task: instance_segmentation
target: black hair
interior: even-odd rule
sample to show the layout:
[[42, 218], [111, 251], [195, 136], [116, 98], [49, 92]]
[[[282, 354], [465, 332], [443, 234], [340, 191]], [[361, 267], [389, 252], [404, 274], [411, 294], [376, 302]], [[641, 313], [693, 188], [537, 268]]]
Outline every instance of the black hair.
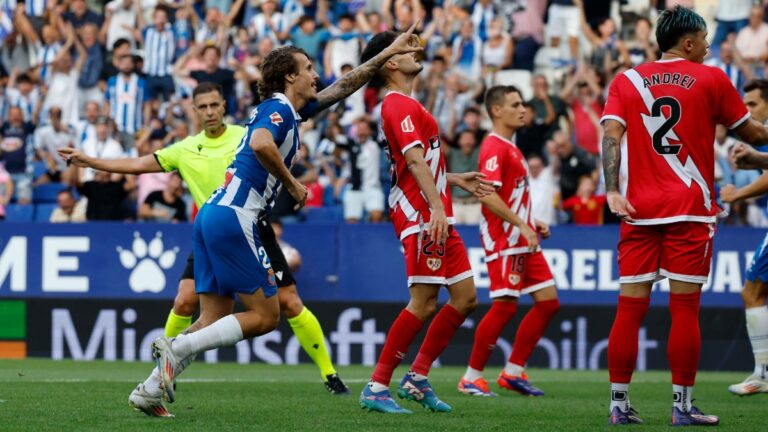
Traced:
[[355, 17], [351, 14], [347, 13], [339, 16], [339, 21], [344, 20], [351, 20], [349, 21], [355, 22]]
[[657, 21], [656, 37], [659, 48], [662, 52], [666, 52], [676, 46], [680, 40], [686, 35], [706, 30], [706, 23], [702, 17], [691, 9], [686, 8], [678, 5], [673, 8], [662, 12]]
[[522, 94], [517, 87], [510, 85], [499, 85], [491, 87], [486, 93], [485, 98], [485, 107], [489, 117], [493, 118], [492, 111], [492, 107], [502, 105], [507, 94], [512, 93], [518, 93], [522, 99]]
[[361, 64], [365, 63], [380, 53], [395, 41], [399, 34], [393, 31], [385, 31], [374, 36], [365, 47], [361, 55]]
[[262, 79], [258, 84], [258, 91], [262, 100], [268, 99], [275, 93], [285, 93], [285, 76], [289, 74], [294, 74], [298, 73], [299, 65], [293, 54], [299, 53], [304, 55], [311, 61], [310, 56], [303, 49], [293, 46], [284, 46], [270, 52], [266, 57], [262, 65]]
[[199, 84], [194, 88], [192, 98], [193, 96], [193, 100], [197, 95], [209, 93], [216, 92], [224, 99], [226, 98], [223, 88], [220, 84], [210, 81], [206, 81]]
[[753, 79], [747, 83], [744, 87], [744, 92], [747, 93], [757, 89], [760, 91], [760, 96], [762, 100], [768, 102], [768, 79]]
[[34, 82], [30, 75], [26, 73], [23, 73], [17, 77], [16, 82], [17, 84], [26, 83], [33, 84]]

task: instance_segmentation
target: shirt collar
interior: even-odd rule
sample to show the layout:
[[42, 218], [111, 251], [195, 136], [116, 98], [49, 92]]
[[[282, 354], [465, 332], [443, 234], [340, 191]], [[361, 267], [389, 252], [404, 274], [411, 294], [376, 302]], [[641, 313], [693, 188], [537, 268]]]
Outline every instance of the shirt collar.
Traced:
[[291, 109], [292, 112], [296, 120], [302, 120], [301, 116], [297, 113], [295, 109], [286, 95], [282, 93], [277, 92], [273, 94], [273, 97], [288, 105]]

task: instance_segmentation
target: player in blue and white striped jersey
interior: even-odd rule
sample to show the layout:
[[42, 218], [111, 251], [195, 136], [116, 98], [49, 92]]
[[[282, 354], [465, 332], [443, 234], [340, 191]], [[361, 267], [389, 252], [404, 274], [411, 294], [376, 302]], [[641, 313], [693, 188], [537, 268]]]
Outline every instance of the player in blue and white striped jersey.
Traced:
[[[161, 398], [163, 391], [170, 402], [175, 400], [173, 381], [198, 353], [215, 348], [232, 345], [243, 339], [264, 334], [276, 328], [279, 318], [279, 308], [274, 271], [258, 233], [259, 217], [269, 212], [282, 183], [300, 207], [307, 199], [307, 190], [289, 171], [299, 146], [298, 125], [304, 115], [327, 108], [355, 91], [372, 78], [392, 55], [421, 51], [421, 46], [412, 38], [415, 25], [408, 32], [400, 36], [389, 47], [318, 94], [316, 88], [318, 76], [308, 55], [299, 48], [288, 46], [272, 51], [264, 60], [259, 91], [263, 100], [249, 120], [246, 133], [237, 150], [235, 160], [228, 169], [225, 184], [216, 191], [198, 213], [194, 228], [194, 269], [201, 310], [199, 319], [181, 335], [173, 339], [157, 338], [152, 345], [157, 367], [143, 385], [141, 404], [159, 415], [166, 415]], [[236, 293], [245, 307], [245, 312], [232, 315], [233, 297]]]

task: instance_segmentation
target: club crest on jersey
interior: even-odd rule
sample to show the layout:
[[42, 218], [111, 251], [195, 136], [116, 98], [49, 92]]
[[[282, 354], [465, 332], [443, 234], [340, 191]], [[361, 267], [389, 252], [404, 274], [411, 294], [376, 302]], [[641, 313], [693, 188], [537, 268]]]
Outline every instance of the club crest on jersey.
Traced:
[[426, 263], [429, 269], [433, 271], [436, 271], [440, 269], [442, 264], [442, 259], [440, 258], [427, 258]]
[[272, 268], [269, 268], [267, 272], [268, 274], [268, 283], [273, 286], [276, 285], [276, 279], [274, 271], [273, 272]]
[[487, 160], [485, 166], [486, 170], [491, 171], [496, 171], [498, 169], [498, 165], [497, 156], [493, 156], [493, 157]]
[[270, 120], [272, 124], [277, 125], [278, 125], [283, 122], [283, 118], [281, 116], [278, 112], [275, 112], [270, 115]]
[[508, 279], [509, 279], [510, 284], [513, 286], [517, 286], [520, 282], [521, 280], [520, 275], [516, 274], [510, 274]]
[[409, 115], [405, 117], [405, 118], [401, 123], [401, 128], [402, 132], [409, 133], [413, 132], [415, 131], [415, 127], [411, 119], [411, 115]]

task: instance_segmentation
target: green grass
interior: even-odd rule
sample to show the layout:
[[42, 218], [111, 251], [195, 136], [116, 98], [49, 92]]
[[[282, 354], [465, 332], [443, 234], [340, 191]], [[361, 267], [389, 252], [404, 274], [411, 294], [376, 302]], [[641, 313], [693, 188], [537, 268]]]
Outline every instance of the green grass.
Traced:
[[[548, 392], [544, 398], [525, 398], [515, 394], [503, 393], [498, 398], [482, 399], [459, 395], [455, 388], [461, 368], [434, 368], [430, 378], [439, 396], [454, 407], [454, 413], [441, 415], [426, 412], [410, 401], [402, 404], [416, 412], [410, 416], [389, 416], [363, 411], [358, 407], [357, 397], [372, 368], [354, 367], [341, 368], [340, 373], [349, 383], [354, 395], [350, 397], [331, 396], [325, 391], [314, 366], [283, 366], [194, 363], [179, 380], [176, 403], [168, 405], [177, 418], [171, 419], [150, 418], [128, 408], [127, 398], [134, 385], [145, 378], [152, 366], [145, 363], [52, 361], [36, 360], [0, 361], [0, 431], [7, 431], [186, 431], [262, 430], [267, 431], [355, 431], [378, 430], [440, 431], [449, 430], [494, 431], [584, 431], [607, 430], [607, 372], [530, 370], [531, 380]], [[738, 398], [727, 393], [727, 385], [745, 378], [745, 373], [700, 373], [694, 395], [705, 412], [721, 415], [722, 425], [717, 430], [765, 431], [766, 397]], [[667, 372], [637, 373], [631, 392], [632, 401], [648, 424], [642, 430], [668, 430], [671, 401], [670, 386]], [[397, 380], [405, 370], [401, 368], [395, 375]]]

